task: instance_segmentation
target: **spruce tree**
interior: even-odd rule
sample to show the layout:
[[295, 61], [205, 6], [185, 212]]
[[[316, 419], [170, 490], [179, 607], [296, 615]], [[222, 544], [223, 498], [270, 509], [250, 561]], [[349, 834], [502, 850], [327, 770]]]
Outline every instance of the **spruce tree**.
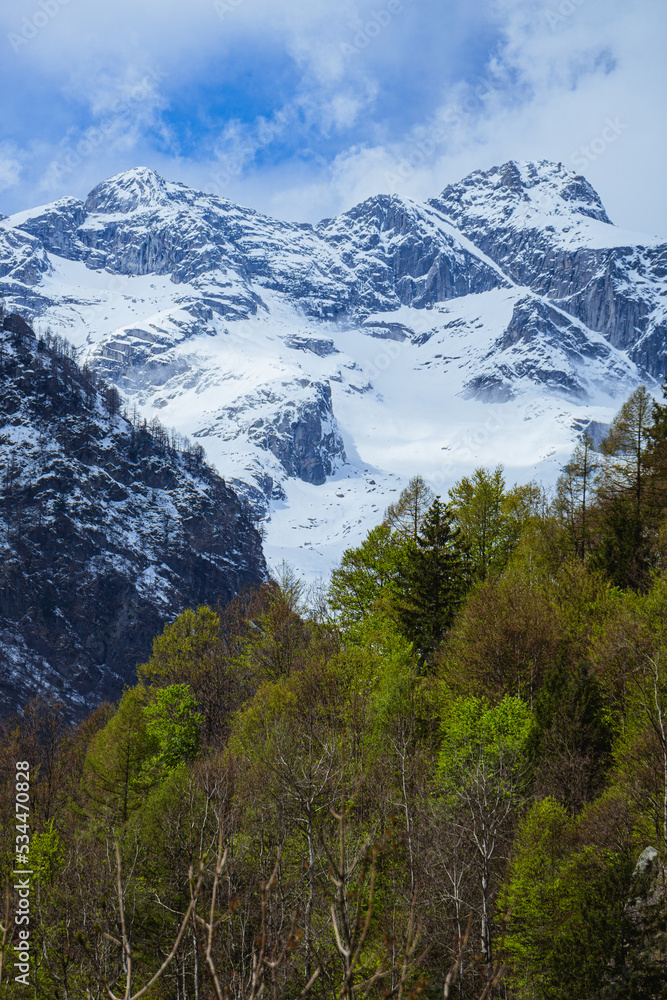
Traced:
[[452, 514], [437, 496], [426, 514], [415, 541], [408, 546], [395, 586], [395, 604], [398, 620], [403, 633], [414, 645], [423, 664], [439, 645], [452, 622], [462, 597], [464, 573], [461, 556], [459, 530], [452, 527]]

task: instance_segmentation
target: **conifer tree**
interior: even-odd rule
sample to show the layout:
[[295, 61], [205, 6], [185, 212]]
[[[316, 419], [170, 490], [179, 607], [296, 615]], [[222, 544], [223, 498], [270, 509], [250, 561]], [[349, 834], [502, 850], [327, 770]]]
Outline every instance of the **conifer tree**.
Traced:
[[517, 544], [522, 531], [534, 513], [541, 498], [541, 491], [536, 484], [516, 485], [507, 491], [502, 466], [498, 466], [493, 472], [483, 467], [477, 468], [471, 477], [463, 477], [449, 492], [450, 503], [449, 508], [453, 515], [454, 522], [461, 532], [462, 547], [469, 576], [475, 580], [483, 580], [502, 571]]
[[601, 446], [601, 450], [608, 458], [600, 479], [600, 494], [602, 499], [622, 499], [630, 502], [634, 518], [638, 523], [642, 521], [643, 507], [648, 469], [648, 449], [654, 404], [652, 397], [644, 386], [639, 386], [622, 406], [612, 423], [608, 434]]
[[569, 532], [575, 553], [579, 558], [584, 559], [589, 548], [590, 538], [590, 521], [588, 508], [591, 502], [595, 478], [601, 464], [600, 456], [596, 454], [590, 437], [584, 433], [557, 482], [557, 490], [556, 507]]
[[660, 522], [664, 517], [664, 513], [667, 506], [667, 381], [663, 387], [663, 403], [654, 402], [652, 413], [652, 422], [647, 431], [649, 438], [646, 458], [648, 469], [647, 500], [649, 511], [649, 516], [654, 523]]
[[463, 570], [460, 548], [460, 532], [452, 527], [452, 514], [437, 496], [428, 511], [415, 541], [407, 549], [396, 583], [395, 605], [399, 622], [406, 637], [413, 643], [423, 663], [442, 640], [453, 619], [463, 594]]
[[397, 533], [405, 539], [416, 541], [424, 519], [433, 503], [435, 496], [433, 492], [420, 475], [411, 479], [407, 487], [402, 492], [397, 502], [390, 505], [385, 513], [384, 524], [393, 532]]
[[602, 443], [601, 450], [608, 457], [598, 479], [598, 497], [601, 510], [600, 540], [592, 564], [604, 570], [615, 585], [641, 590], [646, 587], [648, 575], [648, 552], [646, 536], [649, 432], [654, 404], [646, 388], [642, 386], [633, 392], [614, 419], [607, 437]]

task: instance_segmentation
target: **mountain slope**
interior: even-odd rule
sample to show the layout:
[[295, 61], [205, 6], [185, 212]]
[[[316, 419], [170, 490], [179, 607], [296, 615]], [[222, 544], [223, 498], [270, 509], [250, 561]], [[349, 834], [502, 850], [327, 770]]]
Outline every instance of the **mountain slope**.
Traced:
[[432, 203], [515, 281], [546, 297], [595, 331], [603, 334], [612, 345], [627, 351], [631, 359], [657, 378], [666, 372], [667, 313], [665, 303], [667, 268], [667, 242], [617, 229], [612, 225], [596, 192], [584, 178], [573, 175], [560, 164], [508, 164], [490, 171], [474, 173], [458, 184], [449, 187]]
[[244, 586], [258, 584], [266, 574], [260, 539], [237, 495], [204, 463], [201, 450], [171, 439], [158, 425], [132, 424], [117, 412], [118, 398], [90, 369], [80, 370], [66, 347], [50, 338], [38, 340], [20, 317], [11, 314], [0, 325], [0, 709], [16, 707], [37, 692], [58, 694], [75, 710], [118, 695], [126, 682], [132, 681], [136, 664], [148, 656], [154, 635], [183, 608], [205, 602], [227, 601]]
[[142, 415], [159, 418], [202, 443], [219, 472], [234, 482], [266, 522], [268, 558], [286, 557], [309, 575], [325, 574], [345, 546], [357, 540], [411, 474], [420, 472], [441, 492], [472, 465], [504, 462], [511, 476], [552, 481], [582, 426], [607, 424], [623, 398], [641, 382], [653, 387], [664, 372], [667, 243], [615, 229], [589, 182], [558, 164], [543, 162], [478, 171], [425, 204], [381, 194], [318, 226], [282, 222], [166, 180], [144, 167], [105, 180], [82, 202], [69, 198], [0, 221], [0, 289], [10, 306], [23, 309], [40, 330], [53, 329], [76, 344], [80, 358], [118, 386]]

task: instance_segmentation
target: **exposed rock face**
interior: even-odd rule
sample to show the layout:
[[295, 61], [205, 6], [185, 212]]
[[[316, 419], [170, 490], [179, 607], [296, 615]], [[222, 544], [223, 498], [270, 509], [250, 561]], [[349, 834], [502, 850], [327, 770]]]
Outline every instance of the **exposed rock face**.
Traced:
[[648, 847], [641, 853], [634, 871], [629, 897], [625, 908], [621, 946], [618, 958], [613, 962], [604, 988], [601, 994], [601, 1000], [663, 1000], [667, 995], [667, 868], [654, 847]]
[[316, 485], [322, 485], [328, 476], [334, 472], [337, 466], [345, 463], [346, 459], [343, 443], [333, 416], [331, 401], [331, 389], [328, 384], [317, 383], [304, 386], [311, 391], [312, 398], [289, 406], [270, 419], [259, 418], [251, 423], [249, 430], [249, 439], [272, 452], [282, 465], [288, 475]]
[[80, 712], [104, 698], [114, 698], [133, 677], [136, 665], [148, 656], [154, 635], [186, 606], [227, 601], [245, 585], [258, 585], [266, 574], [260, 538], [237, 495], [204, 463], [201, 448], [180, 449], [159, 426], [133, 425], [117, 412], [118, 398], [92, 372], [79, 370], [69, 350], [38, 340], [20, 317], [8, 316], [0, 333], [0, 712], [18, 706], [35, 693], [54, 693]]
[[403, 200], [395, 196], [380, 196], [370, 199], [334, 220], [326, 220], [317, 227], [317, 232], [329, 243], [338, 249], [344, 262], [358, 277], [354, 304], [363, 311], [398, 308], [402, 304], [420, 308], [448, 299], [507, 285], [501, 275], [463, 247], [454, 230], [443, 230], [434, 211]]
[[[517, 284], [529, 287], [604, 336], [615, 346], [627, 351], [636, 362], [657, 377], [665, 372], [667, 326], [660, 298], [661, 282], [667, 273], [667, 244], [652, 239], [642, 246], [635, 234], [615, 232], [597, 193], [584, 177], [573, 175], [560, 164], [544, 163], [520, 165], [512, 162], [486, 172], [477, 171], [456, 185], [449, 186], [431, 204], [443, 213]], [[609, 227], [606, 233], [594, 223], [602, 223]]]
[[584, 376], [587, 367], [592, 372], [604, 370], [604, 381], [608, 389], [616, 379], [621, 385], [626, 377], [626, 368], [618, 363], [610, 346], [601, 336], [597, 338], [563, 311], [534, 296], [529, 295], [515, 302], [511, 319], [504, 332], [494, 343], [484, 359], [484, 371], [466, 383], [466, 395], [481, 397], [492, 402], [503, 402], [517, 395], [526, 383], [543, 386], [545, 391], [578, 400], [584, 400], [602, 386]]

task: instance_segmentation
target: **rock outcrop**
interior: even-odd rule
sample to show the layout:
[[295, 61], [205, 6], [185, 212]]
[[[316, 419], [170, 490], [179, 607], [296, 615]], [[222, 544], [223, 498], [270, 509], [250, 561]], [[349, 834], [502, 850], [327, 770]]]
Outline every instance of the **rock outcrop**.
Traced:
[[667, 996], [667, 867], [654, 847], [648, 847], [641, 854], [634, 870], [628, 899], [625, 908], [621, 939], [618, 955], [610, 967], [600, 1000], [664, 1000]]

